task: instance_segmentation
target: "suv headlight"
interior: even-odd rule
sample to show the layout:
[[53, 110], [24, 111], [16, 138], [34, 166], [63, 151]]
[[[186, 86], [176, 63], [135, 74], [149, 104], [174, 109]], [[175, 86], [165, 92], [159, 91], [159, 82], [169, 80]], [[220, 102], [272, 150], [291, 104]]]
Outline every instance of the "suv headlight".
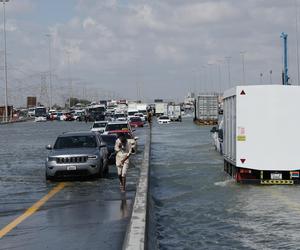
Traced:
[[96, 155], [90, 155], [89, 154], [88, 159], [97, 159], [99, 157]]

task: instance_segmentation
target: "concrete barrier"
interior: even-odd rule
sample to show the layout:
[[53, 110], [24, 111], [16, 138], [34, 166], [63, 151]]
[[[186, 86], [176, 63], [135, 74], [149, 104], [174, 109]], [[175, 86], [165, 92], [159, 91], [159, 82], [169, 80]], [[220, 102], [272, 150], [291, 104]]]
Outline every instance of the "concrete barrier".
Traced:
[[0, 121], [0, 125], [10, 124], [15, 123], [25, 122], [32, 121], [35, 119], [33, 118], [27, 118], [20, 120], [16, 120], [5, 122]]
[[134, 204], [133, 206], [131, 219], [127, 230], [123, 245], [123, 250], [142, 250], [146, 249], [147, 239], [146, 241], [147, 235], [147, 211], [148, 201], [149, 167], [150, 162], [151, 140], [151, 126], [147, 132], [144, 152], [144, 156], [141, 168], [140, 175], [137, 187]]

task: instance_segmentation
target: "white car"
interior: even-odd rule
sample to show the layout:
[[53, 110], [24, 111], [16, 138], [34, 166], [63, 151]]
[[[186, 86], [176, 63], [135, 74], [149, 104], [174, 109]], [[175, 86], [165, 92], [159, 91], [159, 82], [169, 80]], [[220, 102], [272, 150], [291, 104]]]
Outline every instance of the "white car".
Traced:
[[165, 115], [161, 116], [160, 116], [157, 120], [159, 124], [169, 124], [171, 121], [169, 117], [167, 116], [163, 116]]
[[47, 120], [48, 119], [44, 116], [39, 116], [34, 118], [36, 119], [33, 121], [38, 122], [46, 122]]
[[91, 129], [91, 131], [100, 132], [98, 133], [103, 133], [105, 130], [106, 126], [108, 122], [106, 121], [95, 121]]

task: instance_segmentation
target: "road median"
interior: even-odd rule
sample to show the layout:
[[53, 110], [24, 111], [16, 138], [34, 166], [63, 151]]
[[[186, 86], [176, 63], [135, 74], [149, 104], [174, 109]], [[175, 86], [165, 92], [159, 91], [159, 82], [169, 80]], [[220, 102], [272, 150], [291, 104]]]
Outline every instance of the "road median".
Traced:
[[151, 152], [151, 126], [147, 131], [145, 147], [143, 160], [140, 172], [140, 175], [138, 183], [131, 217], [127, 230], [123, 245], [123, 250], [133, 250], [137, 249], [141, 250], [146, 248], [147, 221], [148, 196], [149, 180], [150, 150]]

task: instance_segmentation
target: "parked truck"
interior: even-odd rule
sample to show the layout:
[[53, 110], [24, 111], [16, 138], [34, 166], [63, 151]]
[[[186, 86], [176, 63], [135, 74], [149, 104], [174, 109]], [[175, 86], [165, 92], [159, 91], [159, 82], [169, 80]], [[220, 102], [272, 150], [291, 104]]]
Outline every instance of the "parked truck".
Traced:
[[300, 166], [299, 141], [300, 140], [299, 125], [300, 119], [298, 114], [300, 105], [300, 86], [268, 85], [260, 85], [258, 86], [239, 86], [225, 92], [224, 99], [224, 139], [223, 143], [224, 165], [224, 170], [238, 182], [245, 183], [276, 184], [299, 184]]
[[182, 121], [181, 112], [181, 106], [179, 105], [168, 105], [168, 115], [172, 122], [173, 121], [177, 121], [181, 122]]
[[201, 94], [202, 95], [198, 95], [195, 101], [195, 121], [197, 124], [204, 125], [214, 125], [218, 124], [219, 109], [218, 96], [219, 95], [215, 95]]

